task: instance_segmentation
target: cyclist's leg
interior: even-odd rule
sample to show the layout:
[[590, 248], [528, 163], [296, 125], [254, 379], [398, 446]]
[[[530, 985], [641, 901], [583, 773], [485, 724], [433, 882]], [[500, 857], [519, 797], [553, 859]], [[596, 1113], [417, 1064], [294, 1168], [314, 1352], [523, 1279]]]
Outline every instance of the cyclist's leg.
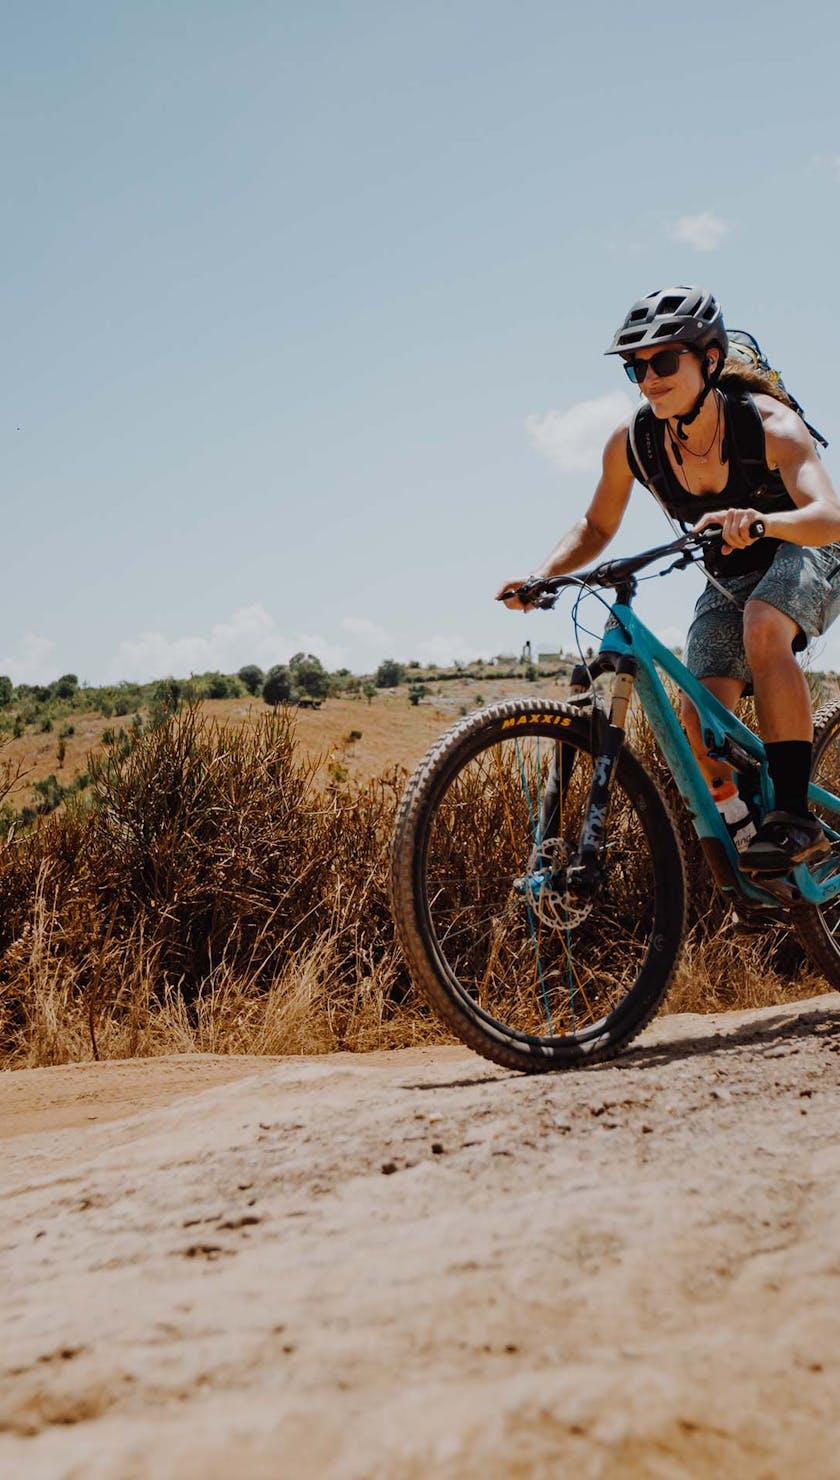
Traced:
[[757, 714], [776, 795], [776, 809], [766, 817], [757, 837], [742, 857], [742, 867], [758, 870], [780, 867], [786, 862], [807, 862], [827, 851], [829, 846], [818, 822], [808, 813], [807, 790], [811, 766], [813, 723], [810, 690], [794, 655], [811, 637], [824, 630], [832, 618], [833, 594], [825, 563], [833, 558], [822, 551], [782, 544], [768, 572], [756, 586], [744, 610], [745, 649], [753, 675]]
[[[747, 688], [750, 676], [743, 640], [743, 621], [741, 603], [753, 584], [748, 581], [735, 585], [739, 604], [729, 600], [713, 586], [708, 586], [698, 601], [686, 641], [685, 662], [689, 670], [719, 701], [732, 711]], [[711, 789], [716, 790], [732, 780], [730, 769], [708, 756], [695, 706], [683, 695], [681, 710], [681, 718], [699, 767]]]
[[[711, 789], [717, 789], [730, 779], [731, 773], [724, 763], [708, 755], [696, 709], [687, 696], [682, 696], [681, 717], [690, 744], [700, 769]], [[745, 688], [745, 682], [738, 678], [705, 675], [701, 677], [701, 683], [727, 708], [733, 711]]]
[[813, 736], [813, 719], [810, 692], [805, 676], [796, 659], [794, 646], [803, 634], [801, 625], [783, 611], [755, 596], [747, 602], [744, 614], [744, 632], [745, 650], [752, 674], [756, 709], [760, 732], [765, 742], [796, 741], [811, 743]]

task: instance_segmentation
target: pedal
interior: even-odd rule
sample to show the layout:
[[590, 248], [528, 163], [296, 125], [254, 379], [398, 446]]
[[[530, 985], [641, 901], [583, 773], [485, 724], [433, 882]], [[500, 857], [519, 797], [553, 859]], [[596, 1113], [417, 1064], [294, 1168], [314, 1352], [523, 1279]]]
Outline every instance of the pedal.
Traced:
[[788, 907], [800, 902], [802, 897], [799, 888], [787, 874], [780, 874], [756, 873], [750, 872], [747, 876], [754, 884]]

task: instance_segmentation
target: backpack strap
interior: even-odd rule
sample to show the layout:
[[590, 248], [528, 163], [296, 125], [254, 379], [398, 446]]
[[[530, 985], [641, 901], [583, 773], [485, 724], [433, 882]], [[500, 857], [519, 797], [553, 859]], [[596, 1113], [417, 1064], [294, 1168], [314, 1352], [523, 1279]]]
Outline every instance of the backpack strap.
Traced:
[[764, 429], [760, 414], [752, 395], [744, 388], [734, 393], [730, 391], [725, 392], [726, 416], [724, 451], [741, 474], [750, 489], [757, 492], [765, 487], [773, 476], [767, 466]]
[[666, 469], [663, 464], [662, 453], [655, 434], [653, 413], [649, 404], [642, 404], [636, 409], [628, 427], [627, 440], [627, 458], [631, 473], [654, 497], [674, 527], [677, 523], [684, 531], [688, 527], [683, 520], [676, 519], [668, 506], [667, 493], [668, 486]]

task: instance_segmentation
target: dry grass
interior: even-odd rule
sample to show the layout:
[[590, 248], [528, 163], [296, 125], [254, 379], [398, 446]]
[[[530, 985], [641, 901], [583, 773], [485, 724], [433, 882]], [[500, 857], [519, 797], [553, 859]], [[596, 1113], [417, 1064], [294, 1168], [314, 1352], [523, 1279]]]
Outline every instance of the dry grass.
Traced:
[[[381, 1048], [444, 1040], [443, 1029], [411, 989], [394, 941], [387, 891], [387, 849], [405, 773], [393, 766], [368, 781], [330, 773], [312, 747], [298, 743], [293, 717], [265, 712], [239, 726], [217, 723], [194, 707], [146, 734], [129, 754], [104, 753], [91, 761], [91, 792], [42, 820], [30, 834], [16, 838], [0, 853], [0, 1062], [9, 1068], [184, 1051], [281, 1054]], [[713, 893], [693, 834], [684, 818], [681, 825], [696, 896], [692, 934], [669, 1004], [680, 1011], [773, 1004], [818, 988], [802, 980], [802, 961], [784, 932], [747, 942], [728, 933], [725, 907]], [[639, 729], [633, 741], [669, 786], [648, 737]], [[417, 714], [404, 702], [400, 712], [411, 722]]]

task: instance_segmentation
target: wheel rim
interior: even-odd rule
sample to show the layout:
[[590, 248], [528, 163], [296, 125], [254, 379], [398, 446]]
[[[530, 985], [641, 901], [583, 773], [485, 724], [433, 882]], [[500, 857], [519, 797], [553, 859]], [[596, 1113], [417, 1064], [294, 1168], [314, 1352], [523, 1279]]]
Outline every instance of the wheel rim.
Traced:
[[454, 997], [492, 1033], [545, 1049], [567, 1042], [593, 1047], [619, 1025], [622, 1009], [639, 978], [658, 930], [656, 865], [644, 808], [615, 781], [604, 861], [604, 888], [594, 903], [569, 892], [564, 865], [576, 851], [592, 774], [591, 756], [571, 741], [564, 742], [568, 783], [562, 788], [552, 840], [542, 837], [540, 822], [555, 744], [547, 735], [523, 733], [485, 745], [443, 781], [431, 805], [422, 853], [420, 894], [437, 961]]

